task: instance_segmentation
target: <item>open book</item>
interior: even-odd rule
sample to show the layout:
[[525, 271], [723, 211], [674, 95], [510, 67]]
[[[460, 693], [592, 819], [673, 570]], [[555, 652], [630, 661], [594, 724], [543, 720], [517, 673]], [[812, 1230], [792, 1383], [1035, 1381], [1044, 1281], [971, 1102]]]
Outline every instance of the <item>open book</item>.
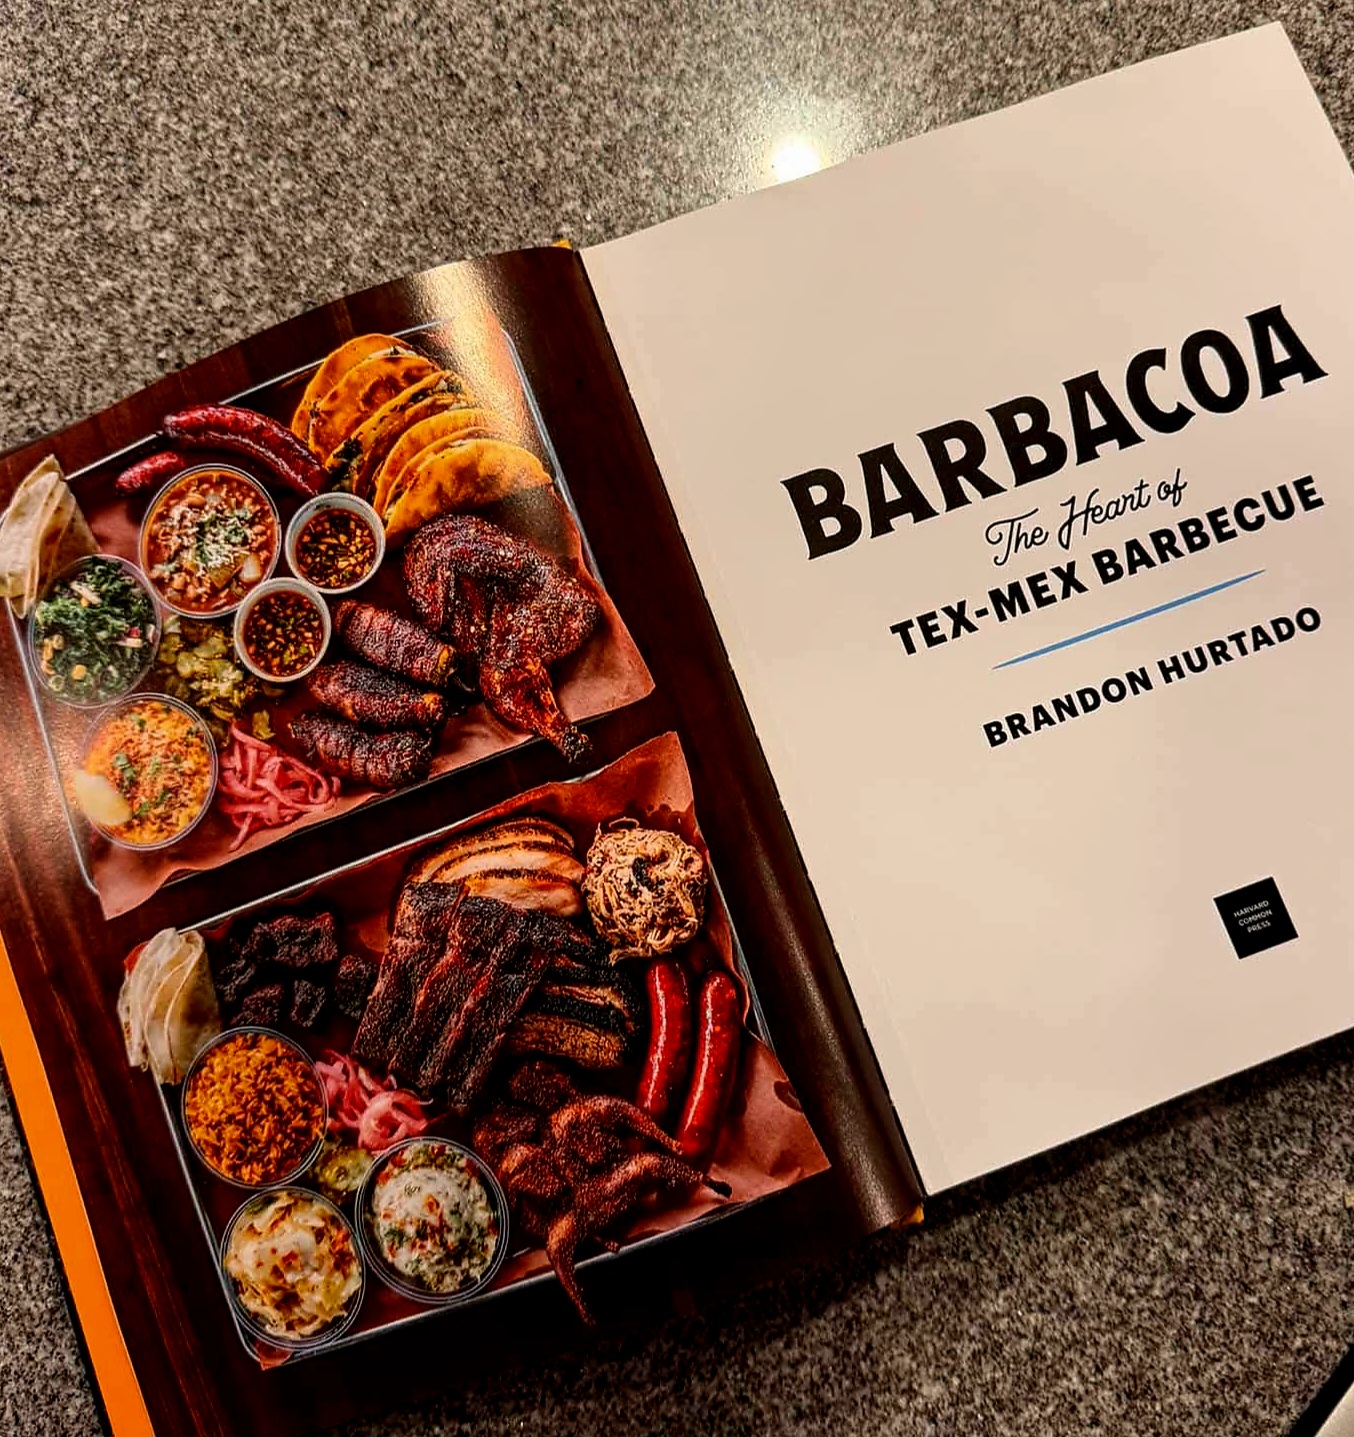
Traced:
[[580, 253], [555, 247], [443, 267], [311, 311], [0, 461], [0, 583], [11, 600], [0, 664], [6, 711], [0, 1044], [114, 1431], [296, 1433], [427, 1395], [456, 1371], [578, 1345], [593, 1328], [685, 1309], [881, 1226], [920, 1220], [924, 1199], [1354, 1023], [1348, 690], [1354, 199], [1349, 168], [1281, 28], [1271, 26], [1139, 66]]

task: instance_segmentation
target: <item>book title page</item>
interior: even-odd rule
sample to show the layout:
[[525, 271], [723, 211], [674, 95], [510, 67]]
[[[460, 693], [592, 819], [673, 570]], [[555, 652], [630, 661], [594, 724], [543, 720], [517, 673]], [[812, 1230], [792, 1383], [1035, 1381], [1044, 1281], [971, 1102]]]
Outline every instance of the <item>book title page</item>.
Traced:
[[590, 251], [585, 261], [924, 1182], [934, 1192], [1354, 1023], [1354, 767], [1349, 760], [1354, 639], [1354, 182], [1284, 32], [1275, 25], [1135, 67]]

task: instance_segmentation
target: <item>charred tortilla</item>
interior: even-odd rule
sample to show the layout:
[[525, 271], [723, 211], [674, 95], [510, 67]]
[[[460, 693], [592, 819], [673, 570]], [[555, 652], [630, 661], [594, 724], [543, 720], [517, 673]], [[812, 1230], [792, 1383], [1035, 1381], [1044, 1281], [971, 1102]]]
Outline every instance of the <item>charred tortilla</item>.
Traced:
[[416, 466], [421, 463], [431, 449], [444, 447], [447, 443], [473, 437], [508, 438], [508, 428], [493, 411], [469, 405], [450, 407], [426, 417], [406, 429], [391, 449], [375, 478], [371, 502], [382, 513], [402, 495]]
[[308, 439], [314, 406], [329, 392], [348, 371], [363, 360], [379, 353], [406, 349], [398, 340], [385, 334], [365, 334], [354, 337], [330, 353], [320, 365], [311, 379], [293, 415], [291, 426], [292, 432], [304, 441]]
[[403, 493], [382, 513], [388, 543], [400, 544], [423, 524], [440, 515], [480, 508], [517, 491], [549, 485], [551, 478], [535, 455], [515, 444], [495, 438], [473, 438], [436, 447], [411, 465]]
[[402, 349], [394, 352], [386, 351], [368, 357], [350, 368], [328, 392], [314, 404], [308, 439], [311, 450], [324, 459], [383, 406], [417, 381], [433, 374], [439, 368], [433, 361], [411, 351]]
[[382, 463], [400, 436], [412, 425], [444, 409], [472, 404], [474, 400], [461, 377], [450, 371], [438, 370], [403, 390], [366, 420], [326, 458], [325, 465], [331, 484], [369, 498], [375, 477]]

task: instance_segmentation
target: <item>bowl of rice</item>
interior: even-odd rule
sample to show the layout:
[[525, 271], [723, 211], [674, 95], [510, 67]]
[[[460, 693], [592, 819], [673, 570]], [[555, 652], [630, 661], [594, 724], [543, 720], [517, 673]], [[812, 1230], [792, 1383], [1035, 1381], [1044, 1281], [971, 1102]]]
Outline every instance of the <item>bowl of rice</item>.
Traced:
[[220, 1179], [240, 1188], [261, 1188], [294, 1181], [312, 1166], [322, 1146], [328, 1118], [324, 1088], [312, 1060], [299, 1045], [278, 1032], [263, 1027], [245, 1026], [226, 1030], [203, 1049], [189, 1071], [182, 1090], [182, 1121], [192, 1151]]

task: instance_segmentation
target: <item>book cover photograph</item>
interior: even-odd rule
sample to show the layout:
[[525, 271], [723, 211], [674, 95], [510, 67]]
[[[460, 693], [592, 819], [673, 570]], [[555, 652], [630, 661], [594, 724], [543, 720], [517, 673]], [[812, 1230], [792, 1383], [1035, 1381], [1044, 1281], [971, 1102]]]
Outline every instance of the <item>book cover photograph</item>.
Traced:
[[1283, 29], [1271, 25], [1124, 70], [583, 251], [559, 245], [440, 266], [315, 308], [0, 459], [0, 689], [6, 716], [0, 759], [0, 1049], [114, 1437], [245, 1432], [290, 1437], [425, 1399], [460, 1374], [540, 1361], [739, 1292], [881, 1229], [922, 1223], [928, 1199], [1354, 1025], [1354, 790], [1346, 754], [1354, 504], [1346, 474], [1354, 399], [1354, 180]]

